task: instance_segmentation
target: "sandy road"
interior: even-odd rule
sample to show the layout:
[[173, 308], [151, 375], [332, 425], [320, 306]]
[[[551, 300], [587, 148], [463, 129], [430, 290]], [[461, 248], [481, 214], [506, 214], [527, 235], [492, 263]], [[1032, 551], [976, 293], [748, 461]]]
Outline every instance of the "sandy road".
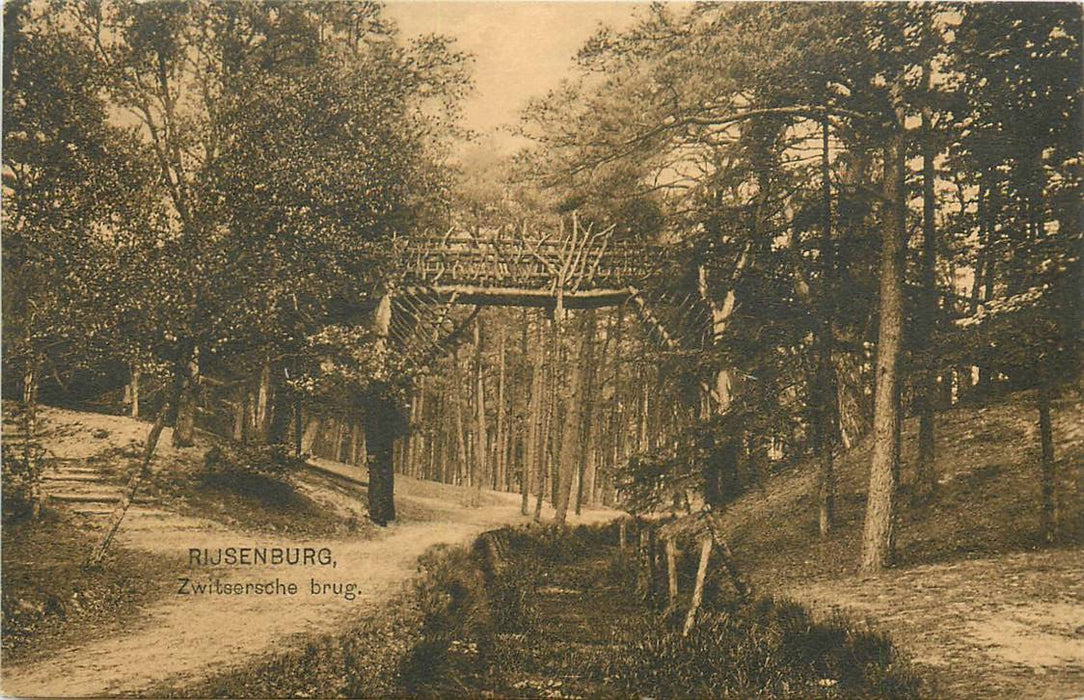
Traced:
[[[407, 522], [394, 524], [369, 539], [299, 540], [286, 535], [240, 533], [212, 521], [185, 516], [155, 507], [133, 506], [118, 536], [117, 545], [182, 562], [191, 548], [262, 547], [329, 547], [336, 567], [268, 565], [187, 569], [192, 582], [236, 583], [278, 581], [298, 586], [296, 595], [243, 595], [177, 594], [178, 582], [162, 581], [169, 593], [141, 611], [140, 616], [121, 633], [102, 636], [0, 668], [0, 693], [8, 697], [77, 697], [124, 696], [161, 685], [179, 686], [246, 663], [374, 614], [415, 575], [418, 557], [435, 544], [463, 544], [487, 529], [528, 521], [519, 514], [519, 495], [490, 492], [479, 494], [480, 507], [464, 507], [461, 488], [402, 478], [395, 498]], [[56, 457], [85, 460], [109, 448], [137, 444], [146, 433], [146, 424], [123, 417], [43, 408], [40, 419], [51, 428], [49, 448]], [[311, 593], [310, 580], [357, 587], [353, 601], [341, 595]], [[617, 514], [612, 510], [587, 510], [578, 522], [608, 520]], [[365, 476], [358, 468], [322, 461], [324, 467], [354, 477]], [[305, 489], [320, 500], [335, 499], [335, 492], [306, 484]], [[165, 434], [160, 444], [160, 456], [177, 456]], [[188, 459], [198, 459], [199, 448], [189, 448]], [[552, 509], [547, 506], [543, 515], [552, 519]]]
[[[62, 649], [47, 657], [2, 669], [2, 690], [5, 695], [21, 697], [80, 697], [129, 694], [162, 682], [177, 686], [244, 663], [315, 634], [332, 631], [375, 612], [415, 574], [417, 558], [431, 545], [467, 543], [479, 533], [502, 524], [526, 521], [512, 504], [448, 510], [449, 520], [392, 525], [370, 540], [302, 541], [270, 536], [255, 538], [175, 516], [161, 518], [154, 527], [130, 529], [120, 541], [126, 546], [175, 555], [192, 547], [262, 546], [331, 548], [336, 567], [271, 565], [191, 569], [192, 581], [220, 580], [234, 582], [275, 580], [298, 585], [296, 595], [170, 595], [148, 608], [140, 622], [124, 634]], [[312, 577], [321, 582], [357, 585], [357, 596], [353, 602], [332, 594], [312, 595], [310, 585]], [[607, 517], [601, 513], [585, 513], [585, 518]]]

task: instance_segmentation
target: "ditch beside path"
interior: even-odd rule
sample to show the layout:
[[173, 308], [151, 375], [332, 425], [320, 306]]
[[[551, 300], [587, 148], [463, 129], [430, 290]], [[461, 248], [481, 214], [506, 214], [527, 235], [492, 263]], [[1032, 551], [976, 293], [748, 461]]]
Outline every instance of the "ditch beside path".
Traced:
[[[253, 536], [217, 527], [203, 527], [193, 519], [162, 512], [154, 527], [135, 529], [122, 535], [121, 545], [154, 553], [174, 555], [191, 547], [330, 547], [337, 566], [263, 566], [203, 568], [191, 571], [193, 581], [219, 578], [224, 582], [262, 582], [276, 579], [298, 585], [297, 595], [171, 595], [147, 608], [137, 624], [125, 633], [62, 649], [43, 658], [3, 668], [1, 693], [18, 697], [89, 697], [132, 694], [162, 682], [177, 687], [250, 662], [321, 633], [333, 631], [375, 613], [415, 575], [418, 557], [435, 544], [464, 544], [485, 530], [526, 520], [510, 500], [507, 504], [445, 510], [445, 520], [394, 524], [368, 540], [303, 541], [273, 536]], [[352, 602], [337, 594], [311, 595], [310, 579], [328, 583], [356, 583], [358, 593]], [[584, 519], [607, 519], [613, 512], [585, 512]]]

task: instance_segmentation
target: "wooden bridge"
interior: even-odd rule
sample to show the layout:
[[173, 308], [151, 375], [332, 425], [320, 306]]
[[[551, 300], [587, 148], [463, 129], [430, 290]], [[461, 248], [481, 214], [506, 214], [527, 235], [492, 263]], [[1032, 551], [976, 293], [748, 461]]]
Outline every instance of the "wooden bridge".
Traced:
[[596, 232], [581, 228], [575, 221], [570, 229], [553, 236], [531, 237], [525, 233], [515, 237], [500, 231], [485, 235], [472, 235], [460, 232], [403, 241], [399, 255], [403, 271], [403, 291], [464, 304], [503, 306], [562, 308], [595, 308], [623, 303], [630, 297], [631, 289], [641, 284], [661, 269], [665, 248], [656, 245], [613, 241], [613, 227]]
[[[710, 335], [710, 315], [700, 299], [671, 297], [655, 292], [649, 304], [643, 291], [650, 279], [664, 270], [672, 250], [656, 244], [613, 240], [614, 227], [597, 230], [581, 227], [573, 217], [571, 225], [547, 235], [532, 236], [526, 231], [450, 232], [442, 236], [399, 239], [395, 251], [400, 271], [399, 283], [383, 301], [377, 313], [376, 327], [413, 365], [426, 366], [449, 348], [484, 306], [547, 308], [560, 327], [567, 310], [615, 306], [630, 302], [636, 314], [644, 320], [651, 334], [667, 351], [702, 347]], [[471, 312], [454, 311], [463, 306], [474, 306]]]

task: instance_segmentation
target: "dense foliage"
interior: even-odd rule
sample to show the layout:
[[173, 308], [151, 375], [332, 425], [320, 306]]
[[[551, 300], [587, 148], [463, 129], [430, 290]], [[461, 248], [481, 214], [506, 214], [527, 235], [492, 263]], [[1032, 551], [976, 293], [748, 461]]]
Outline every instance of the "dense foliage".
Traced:
[[[883, 448], [873, 472], [894, 482], [900, 459], [892, 412], [920, 413], [924, 424], [918, 461], [919, 494], [936, 488], [932, 408], [1011, 386], [1071, 381], [1079, 371], [1075, 329], [1079, 299], [1065, 289], [1079, 289], [1080, 12], [1067, 4], [979, 5], [742, 3], [684, 8], [655, 4], [625, 31], [602, 29], [579, 51], [579, 74], [526, 109], [521, 130], [536, 143], [520, 156], [519, 178], [539, 183], [596, 220], [613, 221], [658, 212], [630, 233], [681, 249], [685, 265], [661, 282], [671, 292], [676, 278], [711, 311], [714, 340], [695, 360], [665, 351], [659, 359], [675, 387], [725, 381], [712, 418], [689, 410], [679, 439], [633, 458], [626, 482], [632, 508], [655, 509], [694, 489], [711, 501], [716, 483], [729, 484], [725, 500], [782, 458], [812, 453], [821, 465], [822, 532], [831, 526], [832, 450], [851, 445], [872, 429]], [[874, 401], [874, 367], [891, 368], [888, 394]], [[890, 527], [877, 534], [890, 548]]]

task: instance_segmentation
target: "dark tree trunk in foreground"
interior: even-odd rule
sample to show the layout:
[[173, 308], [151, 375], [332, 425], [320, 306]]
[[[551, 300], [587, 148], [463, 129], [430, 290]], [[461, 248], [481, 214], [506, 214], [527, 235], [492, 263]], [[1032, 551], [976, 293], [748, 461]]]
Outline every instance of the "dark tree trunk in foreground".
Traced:
[[291, 428], [291, 424], [295, 409], [295, 402], [284, 381], [285, 377], [279, 367], [278, 371], [273, 376], [272, 383], [273, 391], [271, 403], [272, 407], [267, 438], [267, 444], [280, 444], [285, 445], [289, 443]]
[[368, 474], [369, 478], [368, 495], [369, 519], [383, 527], [396, 518], [394, 499], [394, 445], [399, 426], [397, 408], [392, 400], [385, 398], [376, 398], [369, 409], [367, 422], [365, 428], [365, 444], [368, 457]]
[[596, 315], [593, 309], [584, 310], [584, 346], [585, 352], [582, 358], [584, 377], [582, 394], [580, 403], [582, 414], [580, 437], [579, 466], [575, 503], [575, 514], [580, 515], [585, 501], [592, 502], [595, 485], [594, 430], [594, 402], [596, 365], [594, 348], [597, 325]]
[[488, 447], [488, 432], [485, 393], [482, 321], [480, 317], [475, 320], [474, 331], [474, 356], [473, 360], [474, 382], [474, 443], [472, 471], [473, 475], [472, 485], [479, 494], [488, 478], [490, 469], [487, 459]]
[[878, 572], [891, 562], [899, 454], [899, 434], [900, 360], [903, 326], [903, 285], [905, 241], [905, 204], [904, 177], [905, 137], [897, 84], [894, 97], [897, 106], [896, 122], [885, 149], [884, 178], [884, 199], [886, 212], [882, 224], [882, 252], [881, 257], [879, 327], [876, 363], [873, 452], [870, 470], [868, 497], [864, 526], [860, 569], [865, 575]]
[[[543, 375], [544, 347], [543, 322], [539, 318], [536, 342], [532, 351], [531, 392], [527, 415], [528, 422], [526, 443], [522, 460], [521, 489], [521, 513], [527, 516], [529, 512], [529, 496], [537, 490], [536, 484], [541, 477], [538, 466], [539, 462], [539, 444], [542, 422], [544, 379]], [[523, 350], [527, 351], [526, 342]]]
[[[400, 418], [394, 398], [379, 394], [372, 397], [366, 412], [365, 441], [369, 481], [368, 492], [368, 507], [370, 520], [383, 527], [395, 519], [394, 488], [394, 451], [396, 438], [400, 431]], [[383, 355], [387, 350], [387, 339], [391, 322], [392, 307], [390, 295], [386, 294], [381, 300], [375, 312], [373, 326], [377, 339], [376, 353]]]
[[196, 412], [198, 399], [199, 373], [198, 352], [194, 351], [190, 353], [183, 353], [174, 370], [177, 376], [176, 381], [182, 385], [180, 394], [175, 404], [177, 408], [172, 439], [172, 445], [176, 447], [186, 447], [194, 445], [194, 436]]

